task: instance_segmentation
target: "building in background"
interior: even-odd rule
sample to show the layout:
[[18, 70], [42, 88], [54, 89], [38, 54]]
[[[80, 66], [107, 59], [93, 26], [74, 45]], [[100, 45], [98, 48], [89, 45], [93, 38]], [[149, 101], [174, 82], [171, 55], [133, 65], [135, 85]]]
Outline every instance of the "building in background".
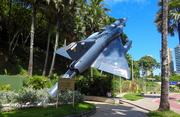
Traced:
[[[153, 74], [153, 66], [152, 69], [150, 71], [148, 70], [146, 75], [148, 76], [152, 74]], [[153, 56], [151, 55], [146, 55], [151, 57]]]
[[177, 45], [175, 48], [175, 54], [176, 68], [176, 74], [180, 75], [180, 45]]
[[[173, 71], [174, 73], [174, 68], [173, 55], [172, 48], [168, 48], [168, 63], [169, 69], [169, 73], [170, 75]], [[160, 49], [160, 54], [161, 66], [162, 64], [162, 54]]]

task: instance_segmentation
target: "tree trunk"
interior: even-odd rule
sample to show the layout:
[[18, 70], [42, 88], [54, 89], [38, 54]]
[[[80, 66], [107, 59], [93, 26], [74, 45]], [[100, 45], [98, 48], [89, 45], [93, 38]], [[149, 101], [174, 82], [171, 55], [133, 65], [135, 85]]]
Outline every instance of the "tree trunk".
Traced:
[[[18, 30], [14, 35], [12, 39], [11, 41], [10, 39], [9, 46], [9, 55], [12, 54], [12, 48], [11, 50], [12, 46], [12, 45], [20, 30]], [[17, 37], [17, 39], [18, 39], [18, 38]]]
[[[9, 29], [8, 30], [9, 30], [9, 35], [8, 35], [8, 38], [9, 38], [9, 44], [10, 44], [11, 41], [11, 22], [10, 21], [11, 20], [11, 6], [12, 6], [12, 0], [10, 0], [10, 9], [9, 9]], [[9, 49], [9, 56], [11, 54], [11, 49]], [[9, 46], [11, 46], [9, 45]], [[10, 48], [10, 47], [9, 48]]]
[[60, 27], [60, 8], [58, 8], [58, 12], [57, 23], [57, 28], [56, 37], [55, 46], [54, 50], [53, 57], [50, 70], [49, 73], [49, 77], [51, 75], [53, 70], [55, 61], [56, 53], [55, 52], [57, 48], [58, 44], [59, 37]]
[[160, 104], [158, 110], [161, 111], [165, 111], [170, 110], [169, 97], [169, 77], [168, 70], [169, 72], [168, 63], [168, 57], [167, 50], [168, 46], [167, 41], [168, 43], [167, 39], [167, 35], [168, 29], [167, 30], [168, 12], [168, 0], [163, 0], [162, 11], [163, 11], [162, 28], [162, 60], [161, 75], [162, 79], [161, 88], [161, 97]]
[[33, 68], [33, 51], [34, 39], [34, 35], [35, 31], [34, 33], [35, 29], [35, 24], [36, 10], [36, 2], [35, 0], [33, 7], [32, 20], [31, 29], [31, 33], [30, 48], [30, 54], [29, 61], [28, 72], [28, 76], [32, 77], [30, 76], [32, 76]]
[[46, 57], [44, 67], [42, 76], [45, 76], [46, 75], [46, 71], [48, 58], [49, 48], [51, 35], [51, 19], [50, 17], [49, 25], [48, 38], [47, 46]]

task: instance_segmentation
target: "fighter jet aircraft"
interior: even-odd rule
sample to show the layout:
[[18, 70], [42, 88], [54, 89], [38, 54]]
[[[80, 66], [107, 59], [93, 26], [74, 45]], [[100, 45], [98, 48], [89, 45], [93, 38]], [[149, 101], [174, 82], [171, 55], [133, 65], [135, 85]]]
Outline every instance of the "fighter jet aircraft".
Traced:
[[[123, 29], [126, 23], [127, 19], [128, 18], [119, 18], [119, 19], [109, 26], [103, 28], [101, 29], [105, 29], [100, 35], [99, 32], [97, 32], [93, 34], [86, 39], [78, 42], [73, 42], [67, 46], [59, 49], [54, 52], [69, 59], [73, 60], [69, 67], [69, 70], [64, 74], [62, 78], [72, 78], [76, 75], [81, 73], [85, 70], [90, 67], [94, 67], [100, 70], [120, 76], [124, 78], [129, 79], [130, 77], [130, 72], [128, 64], [125, 55], [130, 48], [132, 43], [133, 42], [129, 40], [123, 47], [120, 35], [122, 32], [123, 34]], [[56, 95], [57, 89], [57, 83], [56, 83], [49, 92], [52, 96]]]

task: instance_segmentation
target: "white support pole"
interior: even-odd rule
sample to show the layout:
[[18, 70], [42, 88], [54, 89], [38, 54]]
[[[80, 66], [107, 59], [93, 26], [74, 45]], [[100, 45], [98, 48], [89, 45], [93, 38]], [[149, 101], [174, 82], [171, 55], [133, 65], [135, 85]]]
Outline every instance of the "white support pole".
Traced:
[[121, 92], [121, 76], [120, 79], [120, 83], [119, 81], [120, 87], [120, 94]]
[[133, 57], [132, 60], [132, 81], [134, 81], [133, 74]]
[[115, 99], [115, 93], [114, 80], [114, 73], [113, 75], [113, 96]]
[[[59, 89], [58, 91], [59, 86], [58, 88], [59, 84], [57, 87], [57, 97], [56, 108], [57, 111], [58, 107], [58, 93]], [[59, 76], [58, 78], [58, 85], [59, 83]]]
[[145, 78], [144, 80], [143, 68], [143, 62], [142, 65], [142, 72], [143, 84], [143, 89], [145, 90], [144, 84], [145, 86], [145, 80], [144, 82]]
[[74, 84], [73, 97], [73, 108], [74, 106], [74, 101], [75, 89], [75, 76], [74, 78]]

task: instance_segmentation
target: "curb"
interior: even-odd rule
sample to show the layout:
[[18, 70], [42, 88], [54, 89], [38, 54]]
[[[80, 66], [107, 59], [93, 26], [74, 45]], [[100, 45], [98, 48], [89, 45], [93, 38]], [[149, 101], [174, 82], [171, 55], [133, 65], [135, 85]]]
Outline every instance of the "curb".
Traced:
[[65, 116], [62, 117], [88, 117], [92, 115], [96, 112], [96, 106], [94, 104], [94, 109], [93, 109], [90, 111], [83, 113], [75, 115]]

